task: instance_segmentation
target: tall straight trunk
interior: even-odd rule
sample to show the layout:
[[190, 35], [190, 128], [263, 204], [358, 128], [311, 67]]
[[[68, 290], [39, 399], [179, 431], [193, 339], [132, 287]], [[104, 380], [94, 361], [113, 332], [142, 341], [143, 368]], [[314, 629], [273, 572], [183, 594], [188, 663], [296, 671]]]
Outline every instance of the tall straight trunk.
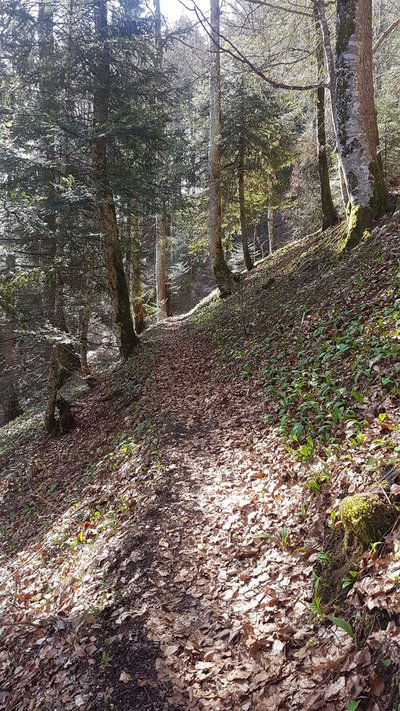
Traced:
[[[41, 138], [41, 146], [44, 158], [44, 163], [42, 170], [43, 190], [46, 198], [44, 220], [47, 227], [47, 232], [42, 249], [45, 255], [45, 266], [46, 280], [43, 301], [48, 319], [54, 326], [56, 295], [56, 268], [55, 264], [57, 249], [56, 237], [57, 227], [57, 215], [55, 207], [57, 178], [55, 140], [51, 132], [46, 131], [46, 135]], [[38, 8], [37, 24], [39, 57], [41, 68], [39, 84], [40, 108], [46, 122], [56, 124], [56, 119], [55, 101], [56, 97], [56, 80], [54, 74], [54, 16], [53, 7], [48, 0], [40, 0]]]
[[[316, 97], [317, 149], [319, 177], [320, 183], [322, 215], [322, 228], [324, 230], [338, 223], [338, 215], [333, 203], [330, 183], [326, 137], [325, 110], [325, 88], [321, 86], [317, 88]], [[317, 35], [317, 46], [316, 51], [317, 73], [318, 82], [322, 82], [324, 77], [324, 52], [322, 39], [319, 35], [318, 9], [314, 6], [314, 12]]]
[[250, 255], [247, 218], [245, 200], [245, 185], [244, 162], [245, 150], [244, 141], [241, 139], [239, 152], [238, 175], [238, 183], [239, 205], [240, 216], [241, 236], [243, 255], [246, 268], [249, 271], [253, 269], [254, 265]]
[[257, 224], [254, 228], [254, 241], [256, 245], [258, 245], [260, 251], [261, 257], [262, 258], [264, 258], [265, 254], [264, 245], [261, 239], [261, 228], [260, 224]]
[[[314, 15], [317, 25], [317, 34], [320, 33], [325, 59], [326, 67], [329, 79], [329, 88], [331, 103], [332, 120], [337, 144], [337, 128], [336, 105], [336, 71], [334, 54], [332, 50], [331, 37], [328, 21], [326, 15], [324, 0], [314, 0]], [[345, 210], [348, 202], [348, 196], [340, 154], [338, 150], [338, 166], [342, 200]]]
[[169, 306], [169, 298], [166, 274], [166, 251], [169, 234], [169, 219], [164, 205], [161, 214], [156, 219], [156, 292], [157, 320], [159, 321], [167, 317], [170, 311]]
[[[15, 306], [14, 299], [12, 296], [8, 311], [5, 315], [5, 322], [2, 335], [4, 359], [4, 368], [2, 380], [3, 390], [2, 396], [3, 404], [3, 420], [6, 425], [17, 417], [23, 412], [19, 402], [18, 394], [15, 384], [15, 375], [14, 371], [15, 367], [17, 340], [14, 325], [14, 312]], [[15, 256], [10, 254], [6, 258], [6, 277], [11, 278], [16, 269]]]
[[121, 356], [125, 359], [131, 356], [139, 341], [135, 333], [131, 311], [128, 287], [124, 269], [115, 208], [114, 197], [109, 177], [107, 155], [107, 142], [106, 133], [109, 116], [110, 84], [111, 80], [108, 41], [107, 0], [95, 0], [94, 13], [97, 47], [94, 66], [93, 123], [94, 123], [93, 154], [93, 167], [96, 184], [96, 198], [102, 231], [105, 242], [108, 279], [108, 284], [120, 352]]
[[68, 335], [68, 329], [65, 318], [62, 257], [63, 251], [63, 246], [62, 241], [59, 241], [56, 251], [56, 260], [58, 263], [55, 272], [55, 293], [54, 316], [53, 324], [57, 330], [59, 334], [64, 333], [65, 337], [63, 341], [57, 339], [53, 344], [51, 350], [50, 365], [48, 381], [48, 395], [45, 416], [45, 429], [49, 435], [56, 435], [59, 431], [59, 422], [55, 415], [55, 411], [59, 390], [64, 384], [70, 375], [78, 370], [80, 365], [80, 360], [76, 353], [72, 343]]
[[88, 339], [89, 327], [92, 310], [94, 280], [95, 264], [95, 250], [93, 244], [89, 244], [87, 250], [86, 280], [84, 296], [84, 302], [80, 327], [80, 349], [81, 371], [84, 375], [90, 375], [90, 368], [88, 362]]
[[[158, 154], [160, 165], [160, 181], [163, 191], [161, 209], [156, 218], [156, 295], [157, 321], [164, 320], [171, 313], [169, 301], [169, 296], [167, 278], [167, 247], [169, 235], [169, 227], [165, 189], [165, 183], [167, 175], [167, 162], [164, 149], [159, 146]], [[162, 77], [163, 63], [163, 46], [161, 28], [161, 17], [160, 0], [154, 0], [155, 34], [156, 56], [156, 67], [160, 81]], [[161, 145], [164, 137], [165, 127], [161, 115], [159, 102], [156, 98], [156, 111], [159, 117], [160, 124], [159, 129]]]
[[267, 214], [268, 235], [269, 245], [269, 255], [271, 256], [275, 251], [275, 222], [274, 209], [269, 206]]
[[[42, 139], [42, 146], [45, 163], [43, 170], [44, 193], [46, 198], [45, 207], [45, 220], [47, 228], [46, 242], [45, 246], [47, 278], [45, 297], [47, 304], [47, 317], [54, 328], [60, 333], [68, 333], [65, 314], [63, 275], [63, 259], [64, 245], [60, 229], [61, 219], [57, 205], [57, 194], [56, 187], [60, 165], [59, 157], [56, 150], [55, 139], [51, 132], [46, 131], [46, 135]], [[55, 54], [54, 37], [54, 9], [50, 0], [40, 0], [37, 19], [39, 54], [41, 69], [39, 92], [43, 115], [48, 123], [55, 126], [59, 118], [57, 103], [57, 80], [54, 73], [54, 58]], [[72, 370], [76, 370], [79, 364], [71, 343], [67, 337], [64, 341], [58, 340], [52, 344], [49, 381], [49, 390], [45, 420], [45, 427], [48, 433], [54, 433], [57, 428], [55, 409], [58, 391]], [[64, 161], [66, 154], [64, 149], [63, 156]]]
[[387, 209], [388, 195], [383, 175], [382, 163], [378, 150], [378, 133], [374, 99], [372, 50], [372, 0], [337, 0], [336, 79], [336, 117], [338, 137], [338, 146], [349, 198], [347, 248], [352, 248], [360, 242], [366, 229], [372, 225], [374, 219]]
[[210, 126], [209, 149], [209, 245], [210, 257], [216, 283], [222, 296], [227, 296], [232, 293], [233, 283], [233, 276], [225, 261], [222, 244], [222, 203], [221, 180], [221, 97], [220, 64], [220, 5], [219, 0], [210, 0]]
[[46, 408], [44, 421], [46, 432], [50, 435], [55, 435], [58, 430], [58, 425], [55, 413], [59, 384], [59, 345], [52, 345], [48, 383], [48, 392]]
[[136, 216], [134, 227], [132, 234], [133, 243], [132, 246], [132, 267], [133, 289], [134, 316], [136, 333], [140, 334], [146, 329], [142, 287], [141, 262], [140, 235], [139, 220]]

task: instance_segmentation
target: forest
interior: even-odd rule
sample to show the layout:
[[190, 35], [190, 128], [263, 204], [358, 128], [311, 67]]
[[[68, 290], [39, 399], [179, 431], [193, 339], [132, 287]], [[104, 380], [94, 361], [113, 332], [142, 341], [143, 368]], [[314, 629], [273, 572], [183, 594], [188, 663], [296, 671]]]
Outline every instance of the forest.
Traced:
[[75, 710], [400, 711], [400, 0], [0, 0], [0, 708], [9, 711], [62, 711]]

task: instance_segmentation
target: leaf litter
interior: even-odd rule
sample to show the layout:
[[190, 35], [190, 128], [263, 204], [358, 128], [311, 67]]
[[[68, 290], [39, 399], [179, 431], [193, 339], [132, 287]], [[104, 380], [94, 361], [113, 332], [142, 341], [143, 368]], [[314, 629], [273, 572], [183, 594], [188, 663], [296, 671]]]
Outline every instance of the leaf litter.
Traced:
[[[340, 433], [341, 445], [328, 455], [317, 449], [308, 460], [287, 446], [279, 426], [280, 400], [266, 393], [264, 372], [272, 352], [291, 359], [291, 345], [297, 332], [313, 332], [316, 313], [329, 313], [333, 300], [354, 289], [354, 274], [368, 276], [368, 295], [360, 293], [363, 318], [368, 319], [368, 304], [381, 303], [383, 310], [392, 298], [393, 266], [398, 263], [393, 225], [379, 228], [374, 238], [346, 260], [328, 261], [324, 277], [309, 269], [310, 259], [323, 263], [324, 255], [317, 241], [304, 241], [288, 247], [244, 280], [245, 305], [234, 297], [212, 308], [212, 320], [201, 321], [201, 311], [189, 319], [172, 319], [146, 334], [138, 357], [104, 377], [99, 388], [79, 404], [78, 430], [53, 442], [39, 434], [20, 449], [4, 455], [1, 500], [4, 547], [1, 577], [0, 706], [8, 711], [47, 709], [239, 709], [246, 711], [321, 709], [340, 711], [349, 707], [381, 711], [395, 708], [400, 660], [399, 579], [399, 526], [387, 534], [381, 555], [366, 551], [357, 578], [337, 613], [337, 602], [317, 616], [311, 612], [316, 561], [329, 535], [329, 516], [344, 496], [372, 484], [367, 462], [398, 457], [398, 398], [376, 388], [362, 405], [372, 410], [378, 401], [385, 418], [372, 417], [358, 440]], [[271, 272], [278, 276], [267, 294], [261, 285]], [[301, 289], [304, 319], [293, 318]], [[371, 283], [372, 260], [379, 264], [379, 278]], [[257, 346], [267, 334], [272, 338], [266, 351]], [[386, 377], [385, 360], [380, 360], [380, 377]], [[343, 621], [334, 625], [329, 617]]]

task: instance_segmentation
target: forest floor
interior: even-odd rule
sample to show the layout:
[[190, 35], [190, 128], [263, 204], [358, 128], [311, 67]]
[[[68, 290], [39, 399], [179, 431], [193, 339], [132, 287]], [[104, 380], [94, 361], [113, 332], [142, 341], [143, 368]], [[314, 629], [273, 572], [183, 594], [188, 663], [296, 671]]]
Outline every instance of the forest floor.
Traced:
[[0, 707], [9, 711], [198, 709], [367, 711], [397, 711], [400, 707], [400, 540], [399, 520], [362, 554], [345, 553], [338, 509], [344, 496], [367, 491], [399, 503], [400, 481], [399, 297], [400, 213], [378, 226], [369, 240], [349, 255], [340, 254], [341, 229], [300, 240], [265, 260], [240, 282], [237, 293], [223, 301], [215, 300], [186, 319], [170, 319], [145, 333], [136, 358], [99, 374], [99, 385], [73, 405], [78, 425], [72, 433], [52, 441], [45, 437], [39, 420], [23, 417], [3, 432], [0, 440], [2, 569], [0, 575]]

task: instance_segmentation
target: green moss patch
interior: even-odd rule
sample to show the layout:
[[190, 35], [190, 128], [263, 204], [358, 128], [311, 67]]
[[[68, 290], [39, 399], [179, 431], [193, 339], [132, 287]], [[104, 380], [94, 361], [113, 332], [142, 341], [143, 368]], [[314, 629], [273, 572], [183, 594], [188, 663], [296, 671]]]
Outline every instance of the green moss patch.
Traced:
[[350, 546], [360, 546], [366, 549], [373, 543], [379, 541], [395, 523], [398, 514], [395, 508], [387, 501], [382, 499], [376, 494], [363, 494], [346, 497], [343, 501], [340, 508], [340, 517], [345, 530], [344, 543], [345, 550]]

